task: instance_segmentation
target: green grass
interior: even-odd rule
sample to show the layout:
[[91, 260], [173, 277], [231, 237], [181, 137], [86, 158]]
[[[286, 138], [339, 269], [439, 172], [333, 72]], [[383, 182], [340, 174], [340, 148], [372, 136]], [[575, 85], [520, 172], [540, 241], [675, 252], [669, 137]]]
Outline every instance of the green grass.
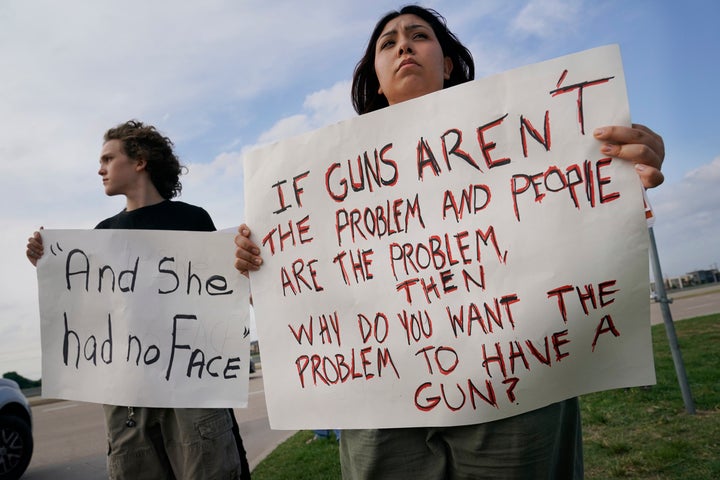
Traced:
[[338, 443], [333, 435], [328, 439], [320, 439], [307, 443], [315, 435], [310, 431], [300, 431], [279, 446], [252, 471], [252, 480], [332, 480], [341, 479]]
[[[583, 427], [586, 479], [688, 479], [720, 479], [720, 314], [675, 322], [675, 326], [696, 410], [695, 416], [686, 413], [664, 327], [660, 325], [652, 326], [657, 378], [657, 385], [649, 388], [620, 389], [582, 396]], [[256, 467], [252, 474], [253, 480], [340, 479], [338, 447], [334, 440], [305, 443], [314, 435], [310, 431], [300, 431], [280, 446]]]
[[652, 328], [656, 366], [657, 385], [646, 389], [638, 388], [608, 391], [584, 396], [582, 401], [586, 478], [598, 479], [715, 479], [720, 477], [720, 314], [676, 322], [675, 326], [696, 410], [695, 416], [686, 412], [663, 324]]

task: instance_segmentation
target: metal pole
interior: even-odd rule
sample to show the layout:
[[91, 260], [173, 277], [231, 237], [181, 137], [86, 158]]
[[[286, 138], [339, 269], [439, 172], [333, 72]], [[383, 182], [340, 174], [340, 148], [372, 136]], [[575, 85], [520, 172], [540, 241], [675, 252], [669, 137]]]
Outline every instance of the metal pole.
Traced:
[[655, 240], [653, 228], [649, 227], [650, 254], [655, 280], [655, 286], [657, 297], [663, 316], [665, 328], [673, 358], [676, 373], [687, 413], [691, 414], [695, 414], [695, 407], [688, 381], [669, 306], [672, 301], [667, 296], [664, 284]]

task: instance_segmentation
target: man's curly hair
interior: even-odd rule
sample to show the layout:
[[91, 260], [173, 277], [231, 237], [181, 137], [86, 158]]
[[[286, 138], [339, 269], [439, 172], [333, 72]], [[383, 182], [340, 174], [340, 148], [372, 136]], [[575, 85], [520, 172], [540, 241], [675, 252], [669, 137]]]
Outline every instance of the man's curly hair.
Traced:
[[147, 162], [147, 170], [153, 184], [163, 198], [170, 199], [180, 195], [182, 188], [179, 177], [183, 172], [184, 168], [180, 163], [173, 150], [174, 145], [170, 139], [164, 136], [153, 126], [144, 124], [136, 120], [130, 120], [108, 130], [104, 136], [104, 141], [119, 140], [122, 144], [125, 154], [130, 158], [135, 160], [142, 159]]

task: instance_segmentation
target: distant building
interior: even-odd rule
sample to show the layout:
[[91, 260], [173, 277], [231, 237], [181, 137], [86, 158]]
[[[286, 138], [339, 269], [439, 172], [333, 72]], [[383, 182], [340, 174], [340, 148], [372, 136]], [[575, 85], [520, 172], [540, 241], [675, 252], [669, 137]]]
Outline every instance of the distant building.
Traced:
[[692, 277], [693, 284], [698, 285], [710, 283], [714, 283], [720, 280], [720, 273], [716, 268], [711, 270], [700, 270], [688, 273], [688, 275]]
[[[720, 282], [720, 271], [717, 269], [712, 269], [708, 270], [700, 270], [688, 273], [684, 275], [670, 278], [666, 277], [664, 280], [665, 289], [668, 290], [681, 289], [694, 286]], [[652, 281], [650, 286], [651, 294], [656, 293], [655, 284]]]

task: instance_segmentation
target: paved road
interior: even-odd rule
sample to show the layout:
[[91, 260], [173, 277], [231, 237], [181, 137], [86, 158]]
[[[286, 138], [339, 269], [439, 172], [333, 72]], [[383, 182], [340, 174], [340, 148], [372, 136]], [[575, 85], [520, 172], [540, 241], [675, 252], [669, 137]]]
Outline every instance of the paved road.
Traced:
[[[714, 314], [720, 312], [720, 286], [716, 284], [708, 287], [679, 290], [675, 290], [668, 293], [668, 297], [673, 301], [670, 304], [670, 311], [673, 321], [681, 320], [706, 315]], [[663, 323], [663, 318], [660, 305], [659, 303], [651, 303], [651, 324], [656, 324]]]
[[[33, 404], [35, 449], [32, 461], [22, 480], [107, 480], [106, 463], [106, 444], [104, 422], [102, 407], [97, 404], [67, 401], [45, 401], [34, 397]], [[270, 430], [268, 420], [261, 372], [250, 377], [248, 408], [235, 410], [251, 469], [255, 466], [278, 445], [295, 432], [289, 431]]]

